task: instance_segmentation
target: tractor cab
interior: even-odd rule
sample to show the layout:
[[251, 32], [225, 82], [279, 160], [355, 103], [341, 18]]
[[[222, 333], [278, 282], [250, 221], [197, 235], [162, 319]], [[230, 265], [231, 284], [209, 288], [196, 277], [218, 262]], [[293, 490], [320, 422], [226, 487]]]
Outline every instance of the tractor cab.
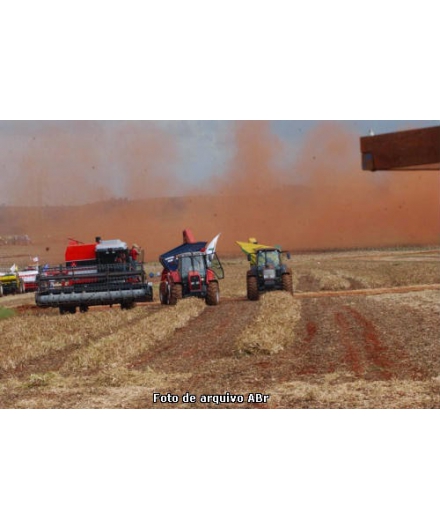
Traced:
[[255, 269], [255, 272], [260, 281], [264, 283], [265, 288], [275, 287], [277, 276], [280, 280], [280, 276], [284, 268], [281, 259], [281, 250], [274, 248], [265, 248], [257, 251], [255, 257], [255, 266], [251, 264], [251, 268]]
[[178, 270], [183, 287], [183, 294], [187, 294], [206, 293], [208, 283], [214, 279], [214, 274], [217, 279], [223, 279], [224, 273], [222, 266], [216, 254], [212, 255], [207, 255], [203, 252], [188, 252], [178, 256]]
[[257, 252], [257, 267], [260, 268], [276, 269], [276, 268], [280, 267], [281, 263], [281, 255], [280, 257], [281, 252], [277, 249], [264, 249]]
[[[247, 295], [250, 300], [258, 300], [260, 293], [272, 290], [284, 290], [293, 293], [292, 278], [290, 268], [283, 263], [281, 249], [273, 247], [259, 248], [252, 254], [248, 254], [248, 259], [250, 263], [250, 269], [247, 273]], [[290, 260], [290, 254], [286, 252], [286, 257]]]
[[190, 253], [182, 254], [178, 259], [178, 268], [183, 286], [190, 292], [201, 292], [207, 273], [207, 269], [205, 255], [199, 252], [194, 253]]

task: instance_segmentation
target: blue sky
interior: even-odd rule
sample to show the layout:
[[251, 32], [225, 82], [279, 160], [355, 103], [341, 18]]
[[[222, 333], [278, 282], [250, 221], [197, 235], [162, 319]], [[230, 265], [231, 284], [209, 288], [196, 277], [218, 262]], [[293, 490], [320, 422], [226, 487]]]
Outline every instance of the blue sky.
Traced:
[[[126, 179], [135, 174], [145, 179], [145, 189], [151, 189], [151, 195], [168, 195], [179, 194], [179, 184], [175, 190], [156, 186], [156, 182], [164, 176], [183, 186], [200, 186], [216, 176], [221, 178], [228, 170], [236, 152], [235, 130], [237, 122], [225, 120], [221, 121], [206, 120], [114, 121], [0, 121], [0, 180], [2, 192], [0, 204], [20, 204], [33, 201], [37, 192], [37, 181], [44, 182], [38, 189], [46, 204], [87, 202], [87, 197], [97, 197], [101, 188], [106, 190], [103, 198], [127, 196]], [[283, 155], [287, 164], [294, 162], [309, 133], [320, 124], [319, 120], [270, 121], [270, 133], [273, 138], [279, 138], [286, 148]], [[337, 123], [342, 124], [357, 137], [366, 136], [371, 128], [377, 134], [405, 129], [438, 125], [440, 121], [368, 120], [345, 120]], [[83, 197], [77, 186], [84, 187]]]

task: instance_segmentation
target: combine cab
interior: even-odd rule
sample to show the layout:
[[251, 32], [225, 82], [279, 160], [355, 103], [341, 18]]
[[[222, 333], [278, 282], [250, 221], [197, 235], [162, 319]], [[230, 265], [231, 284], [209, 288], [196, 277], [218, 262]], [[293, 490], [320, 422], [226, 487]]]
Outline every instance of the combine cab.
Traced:
[[159, 290], [161, 304], [175, 305], [179, 299], [193, 296], [205, 299], [206, 305], [218, 305], [220, 300], [220, 294], [218, 281], [224, 277], [224, 271], [215, 250], [216, 238], [209, 245], [205, 242], [195, 242], [190, 232], [187, 229], [184, 233], [184, 243], [166, 253], [162, 254], [159, 258], [163, 268]]
[[[274, 290], [283, 290], [293, 294], [293, 286], [291, 269], [282, 262], [282, 256], [283, 252], [278, 247], [270, 247], [263, 245], [259, 245], [251, 240], [247, 243], [236, 242], [247, 255], [248, 260], [250, 263], [250, 268], [247, 272], [246, 278], [247, 288], [247, 296], [249, 300], [257, 301], [261, 293]], [[290, 258], [290, 254], [286, 252], [288, 260]]]
[[55, 268], [41, 267], [37, 279], [36, 304], [41, 307], [58, 307], [61, 314], [68, 313], [75, 313], [77, 308], [82, 312], [86, 312], [90, 306], [120, 304], [122, 309], [129, 309], [135, 306], [136, 302], [153, 301], [153, 291], [152, 284], [146, 281], [143, 261], [131, 261], [126, 243], [119, 240], [109, 240], [103, 241], [97, 237], [95, 244], [83, 244], [72, 241], [66, 249], [66, 263]]

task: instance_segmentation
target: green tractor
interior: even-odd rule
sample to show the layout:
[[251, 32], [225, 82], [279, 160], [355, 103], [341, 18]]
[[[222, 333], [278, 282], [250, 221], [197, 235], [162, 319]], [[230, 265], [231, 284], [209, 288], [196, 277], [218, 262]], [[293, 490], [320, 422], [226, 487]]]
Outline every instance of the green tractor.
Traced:
[[[282, 256], [283, 252], [278, 248], [274, 247], [257, 248], [253, 253], [248, 253], [248, 260], [250, 263], [250, 268], [247, 272], [246, 280], [247, 286], [247, 298], [253, 301], [257, 301], [262, 293], [275, 290], [282, 290], [293, 294], [292, 270], [282, 262]], [[290, 254], [286, 253], [287, 259], [290, 259]]]

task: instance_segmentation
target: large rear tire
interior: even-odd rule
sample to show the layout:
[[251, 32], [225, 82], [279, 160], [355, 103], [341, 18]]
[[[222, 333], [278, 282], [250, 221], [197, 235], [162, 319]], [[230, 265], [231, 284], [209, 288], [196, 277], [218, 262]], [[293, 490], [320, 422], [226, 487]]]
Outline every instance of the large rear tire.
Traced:
[[171, 287], [169, 298], [169, 305], [176, 305], [178, 300], [182, 299], [183, 295], [182, 284], [176, 283], [174, 283]]
[[211, 281], [208, 285], [207, 289], [207, 293], [205, 301], [207, 305], [211, 306], [215, 306], [219, 304], [220, 300], [220, 295], [218, 282], [216, 281]]
[[292, 277], [290, 273], [286, 273], [282, 275], [282, 287], [284, 291], [288, 292], [293, 295], [293, 288]]
[[247, 276], [247, 298], [252, 301], [258, 301], [259, 299], [259, 294], [257, 280], [256, 276]]

